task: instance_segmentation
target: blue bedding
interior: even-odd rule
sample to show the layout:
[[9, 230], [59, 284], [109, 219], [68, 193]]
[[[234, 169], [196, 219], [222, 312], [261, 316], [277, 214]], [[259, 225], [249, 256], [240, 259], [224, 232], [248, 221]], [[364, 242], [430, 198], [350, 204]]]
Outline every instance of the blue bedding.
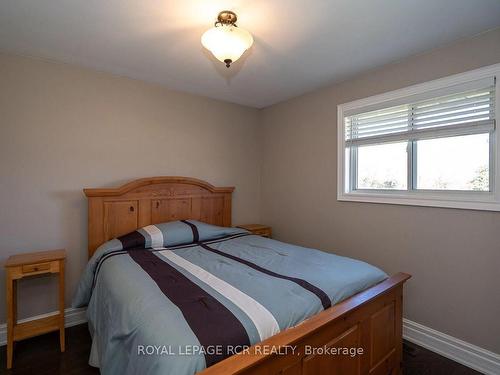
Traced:
[[385, 279], [387, 275], [377, 268], [361, 261], [288, 244], [254, 235], [241, 229], [218, 227], [190, 220], [149, 226], [103, 244], [92, 257], [83, 275], [73, 302], [74, 306], [87, 306], [89, 326], [93, 339], [90, 363], [100, 367], [102, 374], [169, 374], [184, 375], [193, 374], [231, 355], [301, 322], [311, 316]]

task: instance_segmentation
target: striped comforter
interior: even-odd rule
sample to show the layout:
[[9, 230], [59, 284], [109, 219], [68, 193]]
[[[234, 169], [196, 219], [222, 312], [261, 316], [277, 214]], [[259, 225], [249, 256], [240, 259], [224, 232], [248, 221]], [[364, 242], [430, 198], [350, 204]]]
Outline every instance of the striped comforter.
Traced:
[[[247, 347], [295, 325], [338, 302], [381, 281], [387, 277], [381, 270], [363, 262], [311, 249], [291, 245], [254, 235], [238, 229], [216, 227], [193, 221], [186, 221], [164, 226], [150, 226], [109, 242], [102, 246], [90, 261], [80, 283], [73, 305], [78, 306], [88, 305], [87, 313], [93, 341], [90, 363], [100, 367], [103, 374], [193, 374]], [[177, 242], [192, 242], [184, 245], [171, 245]]]

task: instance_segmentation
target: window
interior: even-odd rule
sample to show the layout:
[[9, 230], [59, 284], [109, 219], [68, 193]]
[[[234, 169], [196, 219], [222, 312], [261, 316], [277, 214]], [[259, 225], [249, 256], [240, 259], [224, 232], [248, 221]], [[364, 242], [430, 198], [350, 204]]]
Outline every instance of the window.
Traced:
[[362, 145], [356, 148], [357, 158], [357, 180], [354, 185], [359, 189], [385, 189], [400, 190], [407, 189], [407, 142], [392, 143], [369, 145]]
[[497, 148], [500, 138], [495, 126], [495, 118], [498, 105], [496, 75], [500, 75], [500, 64], [492, 66], [381, 95], [341, 105], [338, 108], [340, 123], [338, 134], [338, 199], [343, 200], [493, 210], [500, 210], [500, 172]]

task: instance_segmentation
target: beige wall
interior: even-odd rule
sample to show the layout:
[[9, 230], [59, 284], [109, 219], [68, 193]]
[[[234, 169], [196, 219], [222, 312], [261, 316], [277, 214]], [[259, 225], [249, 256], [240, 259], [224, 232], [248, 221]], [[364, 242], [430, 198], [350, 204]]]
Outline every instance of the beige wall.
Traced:
[[[258, 110], [199, 97], [172, 92], [157, 86], [60, 64], [0, 54], [0, 263], [10, 254], [61, 247], [68, 249], [67, 284], [66, 296], [68, 305], [87, 258], [86, 244], [87, 218], [86, 200], [82, 192], [83, 187], [115, 186], [134, 178], [159, 175], [178, 175], [199, 177], [215, 185], [235, 186], [233, 214], [234, 223], [259, 222], [260, 173], [257, 131]], [[56, 305], [56, 283], [45, 278], [31, 281], [22, 281], [20, 292], [20, 318], [55, 310]], [[0, 323], [5, 321], [3, 266], [0, 275]]]
[[276, 237], [282, 240], [322, 249], [365, 260], [380, 267], [389, 273], [404, 271], [414, 274], [406, 288], [405, 317], [493, 351], [500, 353], [500, 213], [437, 208], [342, 202], [336, 201], [336, 106], [342, 103], [483, 66], [500, 62], [500, 29], [477, 37], [393, 64], [360, 76], [355, 79], [323, 89], [271, 107], [262, 111], [263, 172], [262, 177], [262, 219], [272, 226]]

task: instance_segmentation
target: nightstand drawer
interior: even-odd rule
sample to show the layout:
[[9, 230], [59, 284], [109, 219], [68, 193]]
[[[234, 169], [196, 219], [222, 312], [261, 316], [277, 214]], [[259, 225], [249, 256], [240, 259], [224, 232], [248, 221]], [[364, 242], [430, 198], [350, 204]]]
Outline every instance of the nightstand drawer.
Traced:
[[45, 263], [40, 263], [36, 264], [24, 265], [22, 267], [22, 273], [25, 274], [30, 274], [42, 272], [46, 272], [50, 271], [51, 267], [51, 262], [47, 262]]
[[244, 225], [240, 225], [236, 227], [240, 228], [245, 229], [253, 234], [258, 235], [265, 237], [271, 238], [272, 236], [272, 229], [270, 226], [259, 224], [246, 224]]
[[52, 261], [36, 263], [22, 264], [8, 267], [7, 272], [10, 278], [15, 279], [21, 279], [27, 277], [38, 275], [51, 274], [55, 274], [60, 272], [60, 260], [55, 260], [57, 261]]
[[265, 229], [261, 230], [257, 230], [253, 231], [254, 234], [266, 237], [271, 237], [271, 231], [268, 229]]

